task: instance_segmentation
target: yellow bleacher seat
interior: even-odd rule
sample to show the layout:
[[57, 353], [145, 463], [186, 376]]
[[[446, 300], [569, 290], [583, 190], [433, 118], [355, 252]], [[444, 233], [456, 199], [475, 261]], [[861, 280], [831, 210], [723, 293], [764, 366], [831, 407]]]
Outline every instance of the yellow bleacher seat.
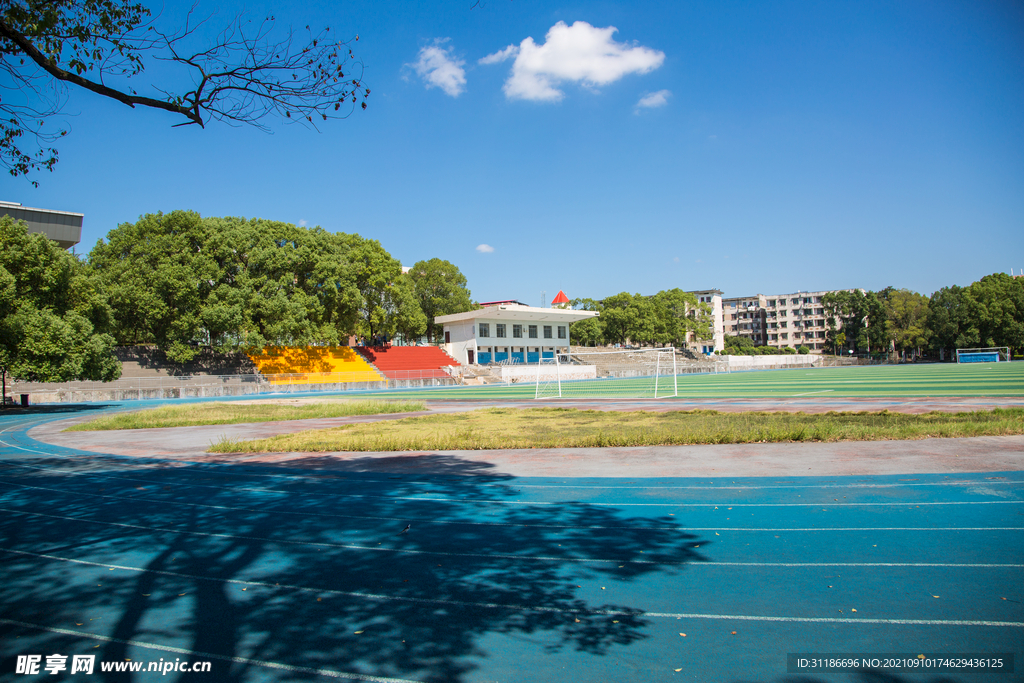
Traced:
[[261, 374], [266, 375], [272, 384], [303, 384], [349, 382], [367, 382], [386, 381], [386, 378], [350, 347], [268, 347], [260, 355], [250, 354], [250, 358]]

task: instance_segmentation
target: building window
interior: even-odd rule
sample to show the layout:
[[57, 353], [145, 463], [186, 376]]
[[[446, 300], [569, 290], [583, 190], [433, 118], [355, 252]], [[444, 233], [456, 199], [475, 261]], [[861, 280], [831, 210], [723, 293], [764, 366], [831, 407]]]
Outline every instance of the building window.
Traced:
[[783, 340], [787, 340], [788, 338], [788, 334], [786, 333], [782, 333], [781, 332], [780, 337]]
[[478, 336], [482, 338], [489, 337], [489, 323], [479, 323], [478, 328], [479, 328], [479, 332]]
[[529, 338], [534, 339], [538, 337], [538, 325], [529, 325], [528, 330]]
[[787, 317], [788, 313], [786, 310], [782, 310], [780, 311], [779, 312], [779, 316], [782, 317]]
[[552, 326], [546, 324], [543, 328], [543, 334], [545, 339], [552, 339]]
[[566, 327], [564, 326], [558, 326], [558, 338], [561, 339], [566, 339]]
[[787, 328], [787, 322], [785, 321], [781, 321], [783, 322], [779, 323], [780, 327], [783, 328]]
[[513, 338], [522, 338], [523, 326], [518, 324], [513, 324]]
[[506, 338], [506, 324], [498, 323], [500, 324], [496, 324], [496, 337], [501, 338]]

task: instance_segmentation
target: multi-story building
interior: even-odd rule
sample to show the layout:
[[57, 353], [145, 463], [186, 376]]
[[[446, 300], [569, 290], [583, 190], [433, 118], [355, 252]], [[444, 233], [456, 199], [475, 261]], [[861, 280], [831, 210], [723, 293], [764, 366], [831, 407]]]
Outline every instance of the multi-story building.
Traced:
[[[820, 291], [800, 291], [788, 294], [758, 295], [723, 299], [723, 325], [727, 335], [749, 337], [755, 346], [766, 345], [780, 348], [805, 346], [813, 352], [822, 352], [826, 347], [827, 320], [823, 303], [823, 296], [832, 291], [854, 291], [850, 290], [824, 290]], [[837, 329], [841, 327], [841, 320], [836, 320]]]
[[0, 201], [0, 216], [8, 215], [17, 220], [21, 220], [27, 223], [29, 233], [43, 233], [50, 239], [56, 242], [61, 248], [68, 249], [79, 243], [85, 214], [27, 207], [15, 202]]
[[714, 289], [687, 292], [696, 296], [699, 303], [709, 304], [712, 309], [713, 332], [711, 340], [698, 340], [692, 332], [687, 335], [687, 345], [693, 352], [707, 355], [724, 348], [724, 338], [726, 333], [723, 324], [723, 306], [722, 291]]
[[765, 313], [763, 306], [763, 298], [760, 294], [751, 296], [723, 298], [722, 302], [723, 310], [723, 327], [725, 335], [747, 337], [757, 346], [764, 345], [766, 338]]

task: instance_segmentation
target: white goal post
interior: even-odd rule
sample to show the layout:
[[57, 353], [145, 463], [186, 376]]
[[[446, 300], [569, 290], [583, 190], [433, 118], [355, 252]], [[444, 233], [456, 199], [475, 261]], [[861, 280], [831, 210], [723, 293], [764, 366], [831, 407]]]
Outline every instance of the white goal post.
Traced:
[[649, 349], [556, 353], [550, 358], [541, 360], [537, 365], [535, 398], [665, 398], [678, 396], [678, 367], [675, 347]]
[[956, 355], [957, 363], [988, 362], [1002, 362], [1011, 360], [1010, 350], [1009, 347], [989, 347], [982, 348], [956, 349]]

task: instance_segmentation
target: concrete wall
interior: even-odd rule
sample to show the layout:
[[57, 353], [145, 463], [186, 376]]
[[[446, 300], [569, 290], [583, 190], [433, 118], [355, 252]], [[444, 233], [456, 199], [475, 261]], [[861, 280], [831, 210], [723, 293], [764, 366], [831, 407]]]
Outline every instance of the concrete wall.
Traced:
[[730, 370], [759, 369], [773, 369], [799, 367], [811, 367], [820, 365], [823, 361], [821, 356], [810, 354], [790, 354], [786, 355], [740, 356], [734, 355], [716, 356], [716, 359], [726, 360]]
[[522, 365], [502, 366], [495, 368], [492, 372], [500, 371], [500, 375], [503, 382], [520, 383], [536, 382], [539, 371], [541, 380], [554, 380], [558, 377], [565, 381], [597, 378], [596, 366], [574, 365], [563, 365], [557, 366], [552, 364], [530, 365]]
[[101, 402], [119, 401], [267, 395], [295, 393], [341, 393], [388, 389], [449, 386], [459, 384], [455, 378], [438, 378], [399, 380], [390, 380], [386, 382], [363, 382], [284, 385], [253, 381], [239, 381], [237, 377], [225, 382], [181, 382], [174, 386], [168, 383], [114, 381], [106, 384], [94, 383], [35, 384], [30, 387], [16, 385], [8, 391], [17, 401], [19, 394], [27, 393], [31, 404]]

